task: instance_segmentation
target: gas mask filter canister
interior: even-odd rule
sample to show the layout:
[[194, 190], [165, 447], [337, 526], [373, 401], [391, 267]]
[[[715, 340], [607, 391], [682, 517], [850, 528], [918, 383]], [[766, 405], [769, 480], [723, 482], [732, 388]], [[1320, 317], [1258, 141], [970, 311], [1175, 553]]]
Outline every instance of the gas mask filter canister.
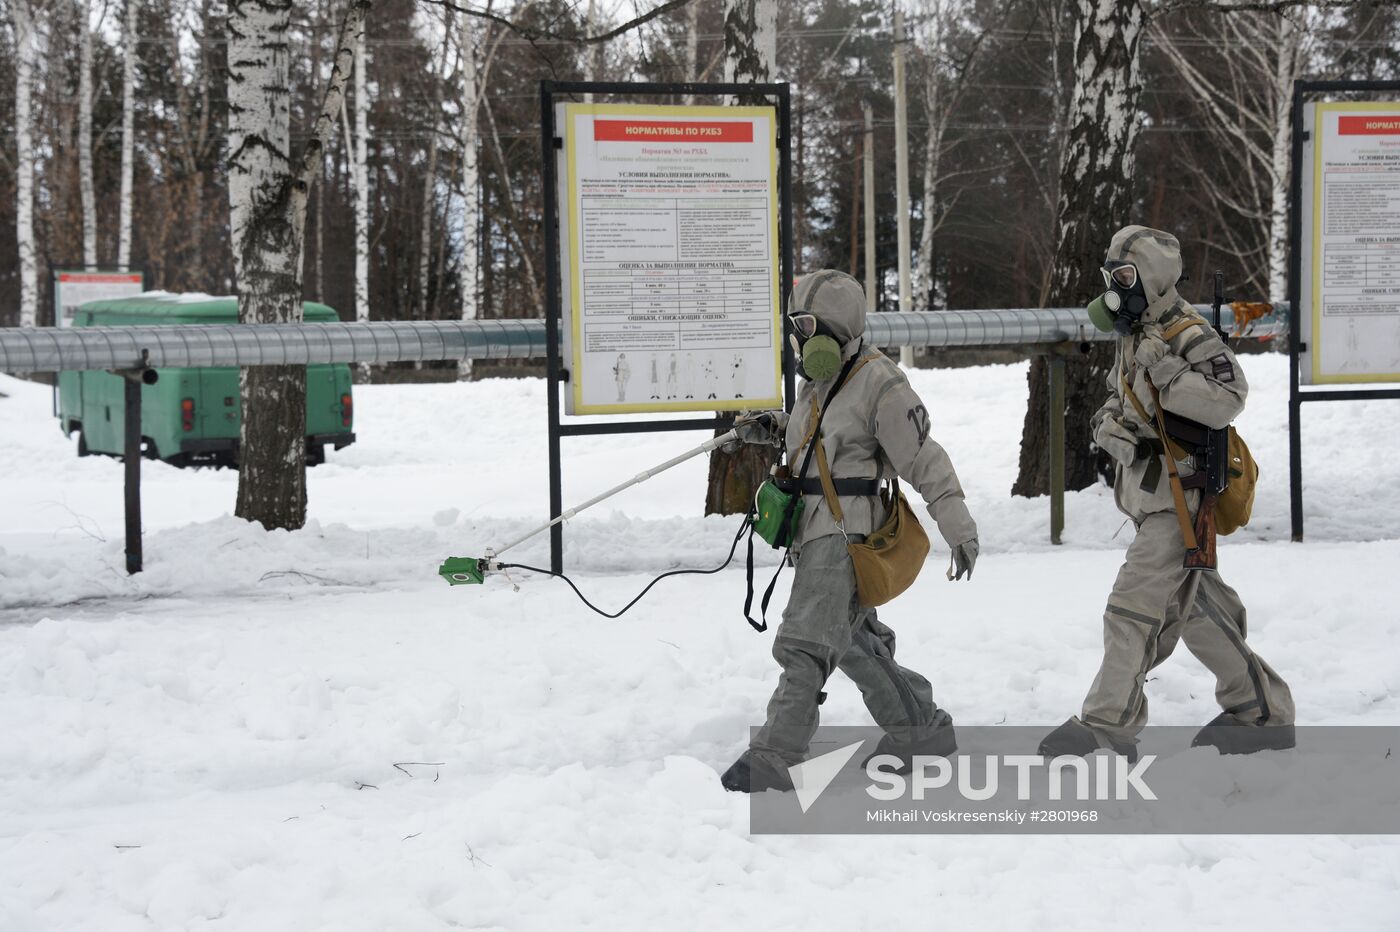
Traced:
[[821, 332], [823, 328], [813, 314], [794, 314], [788, 318], [793, 332], [790, 336], [794, 350], [798, 358], [800, 370], [805, 377], [813, 381], [822, 381], [836, 375], [840, 370], [842, 364], [840, 344], [828, 333]]

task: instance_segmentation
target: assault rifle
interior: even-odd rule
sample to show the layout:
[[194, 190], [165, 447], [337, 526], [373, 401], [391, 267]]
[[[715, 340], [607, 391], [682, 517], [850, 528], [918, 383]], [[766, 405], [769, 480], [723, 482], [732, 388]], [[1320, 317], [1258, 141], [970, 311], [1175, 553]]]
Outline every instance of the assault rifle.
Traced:
[[[1229, 432], [1228, 428], [1207, 430], [1203, 442], [1196, 446], [1194, 455], [1196, 472], [1205, 475], [1206, 483], [1202, 491], [1202, 501], [1195, 518], [1194, 529], [1197, 548], [1187, 551], [1184, 562], [1185, 569], [1215, 569], [1217, 565], [1216, 539], [1217, 535], [1215, 505], [1228, 483], [1228, 454]], [[1224, 273], [1218, 269], [1214, 275], [1214, 287], [1211, 324], [1223, 342], [1227, 336], [1221, 325], [1221, 306], [1227, 299], [1224, 293]]]

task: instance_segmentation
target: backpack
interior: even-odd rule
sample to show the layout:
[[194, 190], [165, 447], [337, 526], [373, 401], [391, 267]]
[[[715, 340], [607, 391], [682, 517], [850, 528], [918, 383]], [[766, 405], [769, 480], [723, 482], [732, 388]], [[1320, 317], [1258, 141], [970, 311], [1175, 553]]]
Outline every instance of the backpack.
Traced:
[[[1218, 496], [1215, 505], [1216, 530], [1219, 535], [1228, 535], [1247, 525], [1251, 516], [1259, 470], [1245, 441], [1232, 424], [1227, 429], [1226, 459], [1227, 483], [1225, 490]], [[1185, 319], [1175, 323], [1164, 331], [1163, 338], [1166, 342], [1193, 326], [1211, 327], [1204, 319], [1193, 313], [1188, 313]]]

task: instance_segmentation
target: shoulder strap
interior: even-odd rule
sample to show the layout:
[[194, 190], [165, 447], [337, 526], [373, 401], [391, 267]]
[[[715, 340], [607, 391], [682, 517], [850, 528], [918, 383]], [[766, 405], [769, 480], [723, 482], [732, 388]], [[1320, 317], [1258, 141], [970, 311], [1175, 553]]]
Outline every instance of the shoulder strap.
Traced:
[[[1165, 450], [1163, 456], [1166, 461], [1175, 510], [1187, 551], [1195, 551], [1200, 548], [1186, 501], [1172, 446], [1166, 430], [1158, 391], [1149, 378], [1148, 383], [1151, 388], [1155, 409], [1157, 431]], [[1135, 405], [1139, 404], [1134, 394], [1133, 398]]]
[[[844, 514], [835, 489], [828, 461], [820, 435], [816, 434], [812, 439], [812, 446], [814, 450], [825, 500], [838, 527], [844, 524]], [[841, 384], [850, 380], [873, 356], [863, 356], [854, 368], [846, 375]], [[805, 477], [805, 465], [804, 472], [800, 478]]]
[[[791, 527], [797, 502], [802, 497], [800, 492], [791, 497], [781, 525], [788, 530], [789, 545], [785, 550], [779, 565], [765, 591], [760, 603], [760, 621], [755, 622], [751, 616], [753, 597], [753, 527], [750, 528], [747, 561], [747, 590], [744, 608], [746, 620], [758, 632], [767, 631], [766, 613], [782, 568], [788, 561], [795, 530]], [[864, 356], [858, 351], [845, 364], [839, 376], [820, 408], [812, 407], [811, 426], [804, 444], [809, 444], [802, 468], [797, 477], [801, 480], [810, 465], [814, 453], [819, 447], [819, 428], [826, 409], [840, 389], [872, 356]]]
[[801, 469], [793, 475], [799, 479], [805, 478], [814, 456], [820, 449], [820, 425], [827, 409], [838, 392], [874, 355], [863, 355], [858, 352], [848, 360], [819, 409], [814, 405], [810, 412], [808, 433], [799, 448], [806, 447], [806, 453]]
[[1209, 326], [1205, 320], [1192, 312], [1185, 314], [1184, 318], [1174, 323], [1163, 331], [1162, 339], [1167, 342], [1194, 326]]
[[1148, 377], [1155, 408], [1155, 417], [1149, 416], [1127, 380], [1120, 371], [1120, 380], [1122, 392], [1130, 401], [1143, 421], [1154, 425], [1164, 450], [1163, 457], [1166, 461], [1175, 510], [1187, 550], [1197, 550], [1198, 546], [1191, 517], [1185, 500], [1184, 491], [1176, 464], [1175, 452], [1178, 448], [1166, 431], [1158, 390]]
[[1156, 388], [1152, 386], [1154, 404], [1158, 413], [1156, 417], [1148, 414], [1126, 377], [1120, 372], [1120, 380], [1121, 394], [1130, 401], [1140, 418], [1146, 424], [1153, 424], [1157, 426], [1157, 431], [1165, 449], [1169, 450], [1174, 455], [1185, 456], [1185, 451], [1166, 433], [1160, 413], [1161, 409], [1159, 395]]

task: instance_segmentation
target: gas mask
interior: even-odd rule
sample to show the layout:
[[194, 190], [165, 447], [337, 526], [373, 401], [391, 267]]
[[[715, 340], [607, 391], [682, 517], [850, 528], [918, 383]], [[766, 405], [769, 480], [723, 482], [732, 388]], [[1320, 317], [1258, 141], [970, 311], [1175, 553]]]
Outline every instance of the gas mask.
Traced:
[[811, 313], [788, 315], [790, 329], [789, 339], [794, 351], [799, 374], [811, 381], [821, 381], [833, 377], [840, 371], [842, 363], [840, 344], [825, 325]]
[[1097, 328], [1105, 332], [1113, 332], [1121, 336], [1128, 336], [1147, 308], [1149, 303], [1135, 265], [1120, 262], [1111, 268], [1105, 267], [1100, 269], [1108, 289], [1104, 294], [1094, 299], [1088, 307], [1089, 318]]

